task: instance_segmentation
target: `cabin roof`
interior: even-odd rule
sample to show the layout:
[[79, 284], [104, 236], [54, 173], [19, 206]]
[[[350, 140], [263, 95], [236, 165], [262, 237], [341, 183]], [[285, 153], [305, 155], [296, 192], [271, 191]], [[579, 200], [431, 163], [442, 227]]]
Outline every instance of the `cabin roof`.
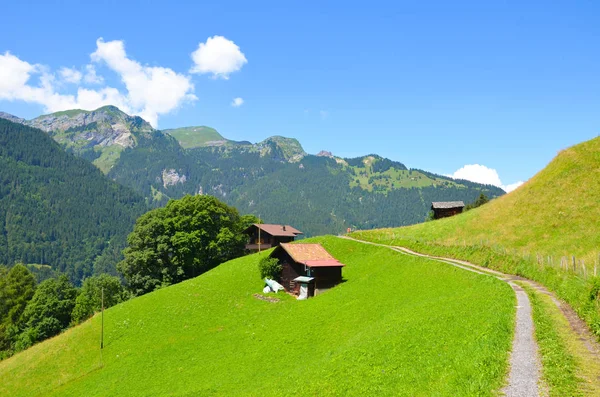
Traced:
[[463, 201], [451, 201], [447, 202], [432, 202], [432, 204], [431, 208], [434, 209], [443, 209], [460, 208], [465, 207], [465, 205]]
[[288, 253], [295, 262], [301, 263], [309, 267], [343, 267], [344, 265], [338, 261], [319, 244], [312, 243], [310, 244], [297, 244], [281, 243], [280, 247]]
[[273, 224], [254, 224], [245, 230], [246, 233], [250, 231], [254, 226], [269, 234], [273, 236], [285, 236], [294, 237], [298, 235], [303, 233], [295, 228], [289, 225]]

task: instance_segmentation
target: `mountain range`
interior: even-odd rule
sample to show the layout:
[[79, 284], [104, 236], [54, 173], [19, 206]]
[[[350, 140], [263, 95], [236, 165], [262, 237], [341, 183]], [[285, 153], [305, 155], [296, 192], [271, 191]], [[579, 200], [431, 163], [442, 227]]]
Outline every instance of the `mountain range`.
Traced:
[[[404, 164], [372, 154], [356, 158], [342, 158], [325, 151], [315, 155], [306, 153], [297, 139], [275, 135], [257, 143], [228, 140], [211, 127], [195, 126], [158, 131], [140, 117], [128, 115], [113, 106], [106, 106], [93, 111], [72, 110], [43, 115], [29, 121], [0, 111], [0, 117], [10, 121], [5, 128], [10, 129], [10, 124], [31, 127], [26, 131], [41, 130], [68, 152], [92, 164], [105, 175], [104, 183], [116, 183], [132, 190], [130, 194], [144, 199], [146, 209], [164, 205], [170, 198], [179, 198], [186, 194], [211, 194], [235, 207], [242, 213], [252, 213], [269, 223], [293, 224], [307, 235], [336, 234], [349, 228], [358, 229], [407, 225], [425, 221], [432, 201], [460, 200], [472, 203], [482, 192], [492, 199], [505, 193], [498, 187], [454, 179], [417, 169], [409, 169]], [[133, 224], [133, 218], [125, 217], [129, 227], [119, 227], [118, 247], [124, 245], [124, 237]], [[25, 260], [47, 261], [43, 256]], [[138, 215], [141, 210], [137, 207], [129, 213]], [[5, 260], [15, 260], [15, 255], [8, 255]], [[90, 265], [80, 274], [89, 274]], [[102, 178], [100, 172], [93, 178]]]

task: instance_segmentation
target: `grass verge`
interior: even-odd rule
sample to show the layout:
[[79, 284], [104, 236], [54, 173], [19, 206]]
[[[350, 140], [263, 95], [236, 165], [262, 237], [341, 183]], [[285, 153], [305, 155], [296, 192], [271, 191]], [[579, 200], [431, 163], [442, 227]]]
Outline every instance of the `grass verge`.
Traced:
[[509, 251], [504, 252], [485, 245], [466, 245], [462, 246], [437, 244], [429, 241], [411, 238], [408, 234], [409, 228], [404, 229], [407, 233], [402, 233], [402, 229], [382, 229], [353, 232], [350, 236], [361, 240], [394, 246], [402, 246], [421, 253], [463, 260], [508, 274], [513, 274], [539, 282], [553, 292], [561, 299], [567, 302], [588, 325], [593, 333], [600, 338], [600, 278], [589, 274], [584, 278], [581, 273], [571, 271], [557, 266], [549, 266], [518, 256], [511, 255]]
[[582, 381], [577, 375], [578, 365], [574, 356], [569, 350], [567, 342], [572, 336], [568, 322], [552, 301], [550, 297], [539, 293], [525, 283], [518, 283], [528, 294], [532, 307], [533, 320], [535, 325], [535, 336], [538, 343], [543, 369], [543, 381], [549, 386], [549, 397], [580, 396], [584, 395], [580, 389]]

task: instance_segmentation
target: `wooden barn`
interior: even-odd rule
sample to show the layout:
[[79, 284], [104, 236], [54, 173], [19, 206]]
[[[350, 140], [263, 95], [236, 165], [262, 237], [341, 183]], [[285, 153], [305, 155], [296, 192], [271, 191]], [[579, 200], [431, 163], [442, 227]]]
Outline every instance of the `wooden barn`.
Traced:
[[253, 224], [243, 232], [250, 237], [249, 243], [245, 246], [247, 250], [254, 251], [263, 250], [278, 246], [281, 243], [286, 243], [294, 241], [295, 237], [304, 233], [289, 225], [267, 224]]
[[431, 208], [434, 213], [434, 219], [438, 219], [453, 216], [462, 213], [463, 209], [465, 205], [463, 201], [452, 201], [450, 202], [432, 202]]
[[303, 299], [316, 295], [338, 284], [342, 281], [342, 269], [345, 265], [341, 263], [330, 254], [319, 244], [293, 244], [281, 243], [272, 253], [270, 256], [278, 259], [282, 266], [281, 283], [286, 290], [293, 293]]

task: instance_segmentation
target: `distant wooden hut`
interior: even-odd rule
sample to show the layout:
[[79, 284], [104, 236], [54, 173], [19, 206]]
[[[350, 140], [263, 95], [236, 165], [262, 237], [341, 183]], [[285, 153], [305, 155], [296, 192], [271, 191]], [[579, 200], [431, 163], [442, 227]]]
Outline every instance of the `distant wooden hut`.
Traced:
[[465, 205], [463, 201], [452, 201], [450, 202], [432, 202], [431, 208], [434, 213], [434, 219], [438, 219], [453, 216], [462, 213], [463, 209]]
[[246, 246], [246, 250], [255, 251], [267, 249], [278, 246], [281, 243], [285, 243], [292, 242], [299, 235], [303, 234], [302, 232], [289, 225], [269, 224], [253, 224], [244, 231], [244, 233], [250, 236], [249, 242]]
[[319, 244], [293, 244], [281, 243], [272, 253], [270, 256], [278, 259], [282, 266], [281, 283], [286, 290], [304, 298], [313, 296], [338, 284], [342, 281], [342, 269], [345, 265], [341, 263], [330, 254]]

